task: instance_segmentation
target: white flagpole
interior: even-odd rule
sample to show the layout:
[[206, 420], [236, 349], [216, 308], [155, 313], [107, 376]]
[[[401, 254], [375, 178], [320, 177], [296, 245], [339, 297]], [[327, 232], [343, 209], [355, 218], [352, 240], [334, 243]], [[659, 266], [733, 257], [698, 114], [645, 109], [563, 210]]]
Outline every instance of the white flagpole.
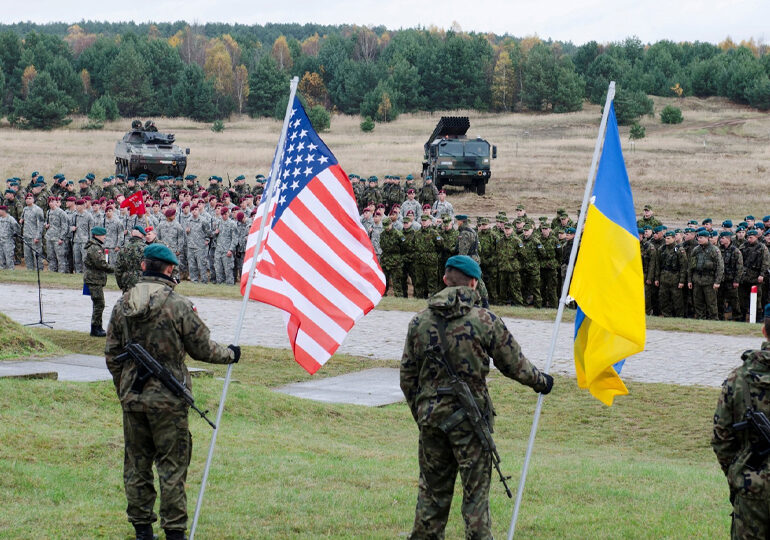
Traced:
[[[259, 247], [263, 238], [269, 208], [278, 180], [278, 172], [283, 156], [283, 150], [286, 138], [292, 108], [299, 79], [295, 76], [290, 82], [290, 95], [278, 145], [278, 150], [274, 156], [268, 190], [263, 199], [265, 204], [252, 258], [247, 284], [247, 289], [244, 295], [233, 341], [233, 345], [238, 345], [243, 321], [248, 303], [251, 284], [255, 272]], [[194, 540], [196, 530], [213, 455], [226, 397], [231, 378], [233, 364], [229, 364], [227, 370], [221, 397], [218, 408], [216, 420], [210, 443], [209, 449], [190, 533], [189, 540]]]
[[[609, 83], [608, 91], [598, 135], [585, 189], [579, 218], [568, 264], [551, 339], [550, 345], [544, 372], [548, 373], [551, 368], [560, 326], [565, 306], [578, 249], [586, 216], [588, 203], [593, 185], [600, 152], [603, 144], [609, 110], [615, 94], [615, 81]], [[513, 513], [508, 533], [508, 540], [513, 540], [515, 528], [523, 494], [529, 464], [532, 453], [544, 396], [543, 394], [539, 394], [519, 484]]]

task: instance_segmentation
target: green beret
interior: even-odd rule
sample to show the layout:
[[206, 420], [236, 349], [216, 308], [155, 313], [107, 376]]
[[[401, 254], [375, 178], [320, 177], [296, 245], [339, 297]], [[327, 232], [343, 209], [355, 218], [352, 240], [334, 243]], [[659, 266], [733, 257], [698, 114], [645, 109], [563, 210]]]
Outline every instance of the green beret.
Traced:
[[95, 175], [93, 173], [89, 173], [84, 177], [87, 178], [89, 180], [93, 180], [95, 179]]
[[723, 232], [719, 233], [719, 237], [732, 237], [733, 235], [734, 234], [730, 231], [721, 231]]
[[698, 224], [697, 220], [696, 220], [692, 219], [694, 220], [689, 220], [687, 224], [690, 225], [696, 225]]
[[238, 175], [234, 180], [236, 181], [245, 180], [245, 176], [243, 175]]
[[137, 225], [133, 227], [132, 230], [136, 230], [140, 232], [142, 235], [146, 235], [146, 231], [145, 230], [142, 226], [138, 225]]
[[700, 231], [697, 234], [698, 237], [709, 237], [710, 235], [710, 233], [708, 231], [704, 230]]
[[755, 217], [752, 215], [747, 215], [745, 218], [746, 221], [750, 220], [755, 221]]
[[667, 229], [665, 226], [661, 225], [657, 226], [653, 229], [653, 232], [657, 233]]
[[479, 264], [470, 257], [463, 255], [456, 255], [449, 258], [445, 264], [445, 268], [455, 268], [467, 276], [476, 279], [481, 279], [482, 272]]
[[759, 234], [757, 230], [753, 229], [750, 229], [746, 234], [747, 237], [755, 236], [759, 236]]
[[718, 231], [714, 230], [713, 229], [710, 233], [710, 236], [713, 237], [717, 237], [718, 235]]
[[171, 264], [176, 265], [180, 264], [174, 253], [165, 245], [158, 243], [154, 243], [145, 247], [144, 252], [144, 258], [147, 259], [159, 260]]
[[457, 214], [456, 216], [455, 214], [455, 219], [458, 220], [466, 221], [468, 218], [468, 216], [463, 214]]
[[576, 234], [576, 229], [573, 227], [567, 227], [565, 231], [568, 234]]
[[731, 220], [726, 220], [722, 222], [722, 226], [728, 228], [732, 228], [733, 224]]
[[685, 233], [694, 233], [695, 231], [695, 229], [691, 227], [686, 227], [684, 230]]
[[79, 180], [79, 183], [87, 183], [88, 181], [87, 179], [83, 178]]
[[667, 231], [664, 236], [667, 237], [674, 237], [675, 235], [674, 231]]
[[414, 178], [412, 174], [408, 174], [405, 179], [410, 181], [415, 179]]
[[185, 176], [185, 180], [196, 180], [197, 178], [197, 176], [195, 175], [189, 174]]
[[707, 218], [703, 220], [701, 224], [704, 225], [709, 224], [707, 223], [711, 223], [714, 221], [711, 218]]
[[106, 229], [104, 227], [98, 226], [97, 227], [93, 227], [91, 230], [91, 234], [94, 236], [99, 236], [106, 235], [107, 233]]
[[31, 175], [32, 177], [33, 175], [33, 177], [38, 175], [40, 173], [37, 171], [33, 171]]

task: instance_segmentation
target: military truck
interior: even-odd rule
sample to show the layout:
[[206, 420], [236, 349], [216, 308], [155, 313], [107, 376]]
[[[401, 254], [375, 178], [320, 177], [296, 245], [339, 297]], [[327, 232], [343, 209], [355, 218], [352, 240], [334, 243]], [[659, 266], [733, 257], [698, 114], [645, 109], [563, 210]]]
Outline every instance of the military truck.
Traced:
[[497, 158], [497, 148], [482, 138], [468, 138], [466, 134], [470, 126], [469, 117], [455, 117], [445, 116], [440, 119], [424, 147], [424, 156], [422, 178], [430, 176], [439, 189], [446, 185], [464, 186], [468, 189], [474, 190], [480, 195], [484, 195], [487, 183], [491, 177], [490, 160]]
[[188, 156], [190, 152], [189, 147], [184, 150], [175, 144], [175, 134], [158, 132], [153, 121], [149, 120], [143, 125], [141, 121], [134, 119], [130, 130], [115, 145], [115, 156], [116, 174], [123, 174], [127, 176], [137, 176], [144, 173], [152, 178], [163, 175], [182, 176], [186, 168]]

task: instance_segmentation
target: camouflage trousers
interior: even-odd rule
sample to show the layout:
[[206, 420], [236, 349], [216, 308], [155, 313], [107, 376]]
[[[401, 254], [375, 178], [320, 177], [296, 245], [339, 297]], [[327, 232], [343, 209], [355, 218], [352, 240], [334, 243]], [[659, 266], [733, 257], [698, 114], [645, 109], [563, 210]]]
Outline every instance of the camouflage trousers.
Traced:
[[403, 268], [399, 261], [398, 262], [394, 264], [383, 264], [382, 269], [386, 279], [386, 295], [389, 288], [392, 287], [394, 296], [401, 297], [405, 296], [402, 286], [403, 275], [402, 277]]
[[763, 499], [748, 498], [737, 493], [733, 506], [733, 519], [731, 529], [731, 538], [734, 540], [764, 540], [770, 537], [770, 499], [765, 498]]
[[232, 256], [228, 257], [225, 252], [221, 253], [217, 253], [214, 258], [215, 266], [216, 283], [225, 283], [230, 285], [234, 284], [234, 277], [233, 273], [234, 259]]
[[0, 241], [0, 269], [15, 269], [15, 253], [14, 255], [15, 246], [13, 240], [4, 240]]
[[539, 269], [531, 270], [532, 271], [524, 270], [520, 271], [522, 286], [522, 295], [525, 305], [529, 304], [530, 300], [534, 308], [542, 308], [542, 298], [540, 292], [540, 273]]
[[34, 252], [30, 246], [25, 243], [23, 248], [25, 265], [27, 269], [35, 269], [35, 255], [37, 255], [37, 268], [42, 270], [43, 267], [42, 262], [43, 262], [42, 257], [42, 247], [39, 243], [37, 244], [32, 243], [32, 239], [25, 239], [34, 246]]
[[160, 508], [161, 527], [168, 530], [185, 530], [187, 525], [187, 507], [185, 484], [192, 448], [192, 441], [188, 426], [188, 410], [166, 410], [150, 413], [123, 411], [123, 421], [125, 445], [124, 458], [124, 483], [127, 500], [127, 521], [137, 525], [154, 523], [157, 517], [153, 510], [156, 498], [156, 492], [152, 467], [154, 462], [158, 473], [161, 497]]
[[645, 311], [646, 315], [653, 315], [654, 311], [654, 300], [653, 295], [655, 288], [653, 284], [649, 284], [645, 281], [644, 287], [645, 303]]
[[665, 283], [661, 282], [659, 288], [658, 292], [661, 315], [665, 317], [684, 317], [684, 302], [683, 289], [678, 288], [678, 282], [674, 283]]
[[523, 301], [521, 293], [521, 282], [519, 272], [515, 270], [513, 271], [500, 271], [499, 276], [499, 285], [498, 289], [499, 295], [499, 301], [504, 304], [512, 303], [514, 305], [522, 305]]
[[436, 277], [437, 265], [436, 261], [426, 257], [424, 260], [414, 264], [414, 275], [415, 279], [414, 286], [414, 298], [427, 298], [437, 292], [437, 282]]
[[92, 285], [88, 285], [92, 302], [92, 310], [91, 325], [95, 327], [101, 327], [102, 325], [103, 314], [105, 307], [105, 300], [102, 286]]
[[482, 276], [486, 277], [485, 281], [489, 302], [493, 304], [497, 304], [501, 301], [498, 288], [499, 273], [497, 265], [482, 265]]
[[84, 246], [85, 248], [85, 242], [73, 242], [72, 250], [73, 252], [73, 268], [76, 273], [83, 273], [83, 262], [85, 255]]
[[541, 286], [540, 287], [542, 300], [544, 307], [551, 308], [556, 308], [558, 303], [557, 280], [557, 272], [555, 268], [541, 268], [540, 273]]
[[188, 248], [188, 262], [190, 277], [191, 281], [197, 282], [208, 283], [208, 252], [206, 248], [202, 249], [196, 249]]
[[416, 281], [415, 264], [412, 262], [404, 262], [403, 267], [401, 279], [402, 285], [403, 297], [408, 297], [408, 280], [412, 280], [411, 281], [413, 288], [413, 295], [416, 296]]
[[57, 246], [57, 239], [50, 239], [46, 238], [45, 243], [46, 247], [46, 251], [48, 263], [48, 270], [52, 272], [58, 272], [58, 268], [59, 266], [56, 248]]
[[732, 280], [722, 283], [718, 292], [718, 311], [719, 319], [723, 321], [727, 305], [731, 310], [731, 320], [743, 321], [742, 311], [739, 300], [739, 288], [734, 288]]
[[717, 292], [713, 287], [713, 283], [709, 283], [702, 285], [697, 283], [693, 283], [692, 294], [695, 313], [695, 318], [700, 319], [704, 319], [717, 320], [718, 315], [717, 308]]
[[459, 469], [463, 488], [462, 514], [465, 524], [465, 539], [482, 540], [492, 539], [489, 497], [491, 462], [489, 453], [484, 450], [479, 440], [466, 420], [446, 434], [437, 427], [420, 426], [419, 451], [418, 457], [420, 473], [417, 503], [413, 528], [409, 536], [410, 540], [439, 540], [443, 539], [454, 491], [455, 480]]

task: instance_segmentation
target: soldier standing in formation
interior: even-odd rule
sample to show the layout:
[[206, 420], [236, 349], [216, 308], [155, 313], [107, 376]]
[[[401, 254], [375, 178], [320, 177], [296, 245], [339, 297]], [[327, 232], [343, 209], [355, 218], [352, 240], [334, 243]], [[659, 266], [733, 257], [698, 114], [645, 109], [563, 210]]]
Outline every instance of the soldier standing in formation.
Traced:
[[710, 234], [705, 230], [697, 233], [698, 245], [694, 248], [689, 262], [688, 281], [688, 288], [692, 290], [694, 310], [696, 318], [716, 320], [718, 315], [717, 304], [717, 291], [721, 284], [724, 272], [724, 261], [717, 247], [709, 243]]
[[[762, 299], [762, 290], [764, 286], [765, 277], [770, 269], [770, 255], [766, 246], [758, 241], [759, 235], [757, 230], [753, 229], [746, 232], [746, 241], [741, 249], [743, 260], [744, 270], [740, 285], [740, 309], [742, 314], [749, 315], [749, 303], [752, 286], [757, 286], [757, 298]], [[758, 319], [761, 319], [761, 312], [758, 307]]]
[[86, 254], [84, 260], [84, 282], [88, 287], [93, 306], [92, 311], [90, 336], [105, 337], [105, 332], [102, 326], [102, 320], [105, 303], [103, 289], [107, 281], [107, 274], [114, 271], [107, 261], [104, 246], [106, 231], [103, 227], [94, 227], [91, 231], [92, 238], [87, 243], [85, 247]]
[[228, 208], [223, 207], [221, 210], [221, 219], [218, 225], [217, 240], [214, 255], [215, 265], [216, 283], [225, 283], [230, 285], [234, 284], [234, 277], [233, 272], [235, 252], [236, 252], [238, 243], [238, 236], [237, 225], [230, 217], [230, 212]]
[[722, 254], [724, 267], [724, 274], [717, 298], [719, 319], [723, 321], [726, 307], [729, 307], [732, 320], [738, 321], [742, 320], [742, 313], [738, 293], [744, 267], [742, 254], [740, 250], [732, 244], [732, 237], [733, 233], [730, 231], [724, 231], [719, 234], [720, 250]]
[[34, 197], [32, 193], [28, 193], [25, 199], [26, 205], [22, 212], [20, 223], [22, 226], [22, 234], [25, 241], [23, 250], [24, 254], [25, 265], [28, 270], [35, 268], [35, 261], [37, 261], [37, 269], [42, 269], [42, 255], [44, 224], [45, 221], [42, 209], [34, 203]]
[[675, 234], [672, 230], [665, 233], [665, 245], [660, 251], [658, 255], [654, 285], [659, 288], [659, 302], [661, 313], [667, 317], [682, 317], [684, 313], [684, 302], [683, 291], [684, 285], [687, 281], [687, 258], [683, 248], [675, 244]]
[[134, 286], [139, 280], [141, 273], [141, 263], [145, 244], [146, 230], [141, 226], [137, 225], [131, 229], [129, 242], [119, 251], [115, 265], [115, 273], [118, 286], [124, 293]]
[[19, 225], [15, 218], [8, 214], [8, 205], [0, 205], [0, 269], [8, 269], [13, 270], [15, 267], [15, 245], [14, 241], [19, 229]]
[[[468, 538], [485, 539], [492, 538], [489, 505], [489, 493], [491, 474], [491, 457], [474, 431], [469, 421], [460, 414], [463, 410], [454, 396], [443, 390], [450, 386], [447, 364], [469, 385], [491, 431], [494, 418], [493, 408], [486, 384], [492, 357], [495, 366], [502, 374], [545, 394], [552, 390], [553, 378], [534, 367], [521, 352], [521, 348], [500, 319], [488, 310], [477, 306], [478, 294], [476, 290], [481, 273], [478, 263], [466, 256], [453, 256], [447, 262], [444, 278], [446, 288], [430, 298], [427, 309], [415, 316], [409, 324], [400, 371], [400, 385], [419, 430], [419, 458], [420, 478], [414, 524], [409, 537], [413, 539], [443, 538], [453, 496], [457, 471], [461, 471], [463, 490], [462, 512]], [[436, 348], [442, 356], [441, 363], [436, 358]]]
[[185, 484], [193, 444], [188, 425], [188, 405], [180, 398], [174, 396], [155, 378], [149, 378], [140, 394], [131, 390], [139, 368], [133, 361], [117, 362], [116, 358], [129, 341], [139, 344], [191, 391], [192, 382], [184, 362], [186, 353], [196, 360], [222, 364], [238, 362], [241, 348], [233, 345], [226, 347], [212, 341], [206, 324], [201, 320], [190, 301], [174, 292], [175, 281], [170, 278], [178, 260], [168, 248], [160, 243], [145, 247], [141, 264], [144, 278], [119, 299], [113, 310], [107, 333], [105, 356], [122, 407], [125, 442], [124, 477], [128, 519], [135, 528], [137, 540], [153, 540], [153, 524], [158, 518], [153, 511], [156, 497], [152, 467], [157, 468], [161, 491], [160, 518], [167, 540], [184, 540], [187, 524], [187, 510]]

